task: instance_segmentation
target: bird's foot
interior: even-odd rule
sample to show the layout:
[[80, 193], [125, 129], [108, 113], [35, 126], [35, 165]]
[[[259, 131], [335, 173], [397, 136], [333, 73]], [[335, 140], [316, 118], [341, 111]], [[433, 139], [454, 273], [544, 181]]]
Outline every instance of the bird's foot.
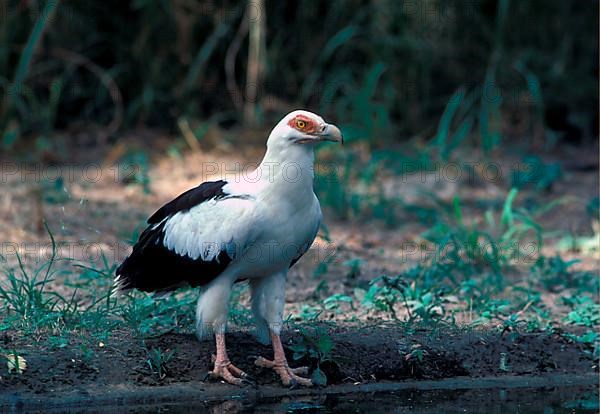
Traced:
[[208, 378], [223, 380], [229, 384], [241, 386], [242, 385], [250, 385], [254, 384], [253, 378], [245, 372], [234, 365], [227, 359], [218, 361], [213, 354], [214, 369], [208, 372]]
[[255, 362], [255, 365], [266, 368], [271, 368], [279, 375], [282, 381], [283, 385], [292, 387], [293, 388], [299, 385], [306, 386], [312, 386], [313, 384], [310, 379], [299, 376], [298, 374], [304, 375], [308, 374], [308, 367], [290, 368], [285, 360], [281, 361], [272, 360], [268, 360], [262, 357], [258, 357]]

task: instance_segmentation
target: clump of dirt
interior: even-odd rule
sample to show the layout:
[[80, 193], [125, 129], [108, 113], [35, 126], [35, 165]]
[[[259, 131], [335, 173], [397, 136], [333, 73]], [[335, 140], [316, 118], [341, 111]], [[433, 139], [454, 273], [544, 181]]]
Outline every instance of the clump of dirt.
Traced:
[[[332, 360], [320, 364], [330, 384], [448, 378], [462, 376], [476, 377], [554, 374], [570, 374], [591, 373], [598, 369], [590, 352], [582, 345], [566, 340], [561, 336], [542, 333], [513, 335], [490, 332], [468, 332], [456, 329], [407, 331], [396, 325], [363, 327], [345, 326], [325, 327], [335, 344], [332, 353]], [[125, 332], [113, 332], [113, 337], [89, 350], [89, 340], [73, 339], [64, 347], [44, 346], [44, 339], [26, 342], [6, 333], [0, 338], [0, 349], [17, 349], [27, 361], [27, 370], [20, 374], [8, 373], [6, 365], [0, 366], [0, 388], [9, 391], [44, 393], [120, 384], [161, 386], [189, 382], [201, 382], [211, 368], [211, 356], [214, 352], [213, 341], [198, 342], [192, 334], [170, 333], [154, 338], [138, 339]], [[272, 347], [259, 344], [248, 332], [231, 332], [227, 337], [229, 355], [232, 362], [255, 378], [258, 385], [278, 384], [280, 379], [271, 371], [254, 366], [256, 356], [272, 357]], [[314, 370], [318, 361], [305, 359], [293, 362], [290, 345], [299, 339], [297, 331], [284, 332], [283, 339], [291, 365], [308, 364]], [[165, 355], [174, 350], [173, 355], [165, 360], [160, 375], [148, 362], [150, 349], [159, 349]]]

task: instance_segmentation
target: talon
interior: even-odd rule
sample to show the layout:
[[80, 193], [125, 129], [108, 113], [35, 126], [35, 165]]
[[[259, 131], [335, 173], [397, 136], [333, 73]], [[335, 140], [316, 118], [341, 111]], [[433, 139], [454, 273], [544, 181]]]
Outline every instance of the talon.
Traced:
[[309, 371], [307, 367], [301, 367], [293, 369], [289, 367], [281, 341], [279, 333], [271, 331], [271, 341], [273, 345], [274, 353], [274, 360], [268, 360], [262, 357], [258, 357], [255, 361], [255, 365], [266, 368], [272, 369], [279, 375], [284, 386], [291, 386], [292, 389], [301, 386], [311, 386], [313, 385], [311, 380], [297, 375], [298, 374], [305, 374]]
[[251, 375], [246, 373], [247, 372], [242, 372], [241, 377], [242, 378], [252, 382], [256, 382], [256, 378]]
[[255, 361], [255, 365], [266, 368], [272, 369], [279, 375], [284, 386], [288, 386], [292, 389], [298, 388], [301, 386], [312, 386], [312, 380], [298, 376], [297, 374], [305, 374], [309, 371], [307, 367], [290, 368], [287, 363], [287, 361], [279, 362], [268, 360], [262, 357], [258, 357]]
[[228, 360], [224, 360], [222, 361], [215, 361], [213, 370], [208, 372], [207, 377], [214, 379], [222, 380], [233, 385], [238, 385], [238, 386], [251, 383], [252, 381], [250, 376], [242, 370], [238, 368], [234, 365]]

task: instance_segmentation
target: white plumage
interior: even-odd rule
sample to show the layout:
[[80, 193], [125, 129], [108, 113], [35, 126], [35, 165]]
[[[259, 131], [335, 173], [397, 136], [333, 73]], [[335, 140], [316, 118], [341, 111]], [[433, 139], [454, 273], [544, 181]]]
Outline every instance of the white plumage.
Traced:
[[186, 255], [193, 259], [200, 259], [207, 261], [215, 259], [221, 251], [226, 250], [230, 257], [234, 259], [243, 253], [255, 239], [261, 228], [255, 209], [256, 205], [255, 200], [234, 198], [216, 200], [212, 199], [192, 208], [188, 211], [178, 213], [166, 221], [164, 232], [164, 246], [180, 255]]
[[337, 127], [325, 123], [321, 117], [306, 111], [294, 111], [282, 119], [272, 131], [267, 142], [267, 151], [257, 170], [247, 175], [253, 180], [221, 181], [204, 183], [180, 196], [157, 211], [148, 221], [150, 225], [140, 237], [131, 255], [117, 270], [118, 286], [122, 289], [136, 288], [148, 291], [163, 291], [185, 284], [205, 286], [198, 301], [196, 316], [198, 337], [203, 339], [210, 331], [215, 333], [217, 341], [217, 353], [213, 375], [238, 385], [248, 376], [230, 363], [227, 356], [224, 337], [231, 289], [236, 281], [249, 279], [252, 297], [252, 306], [260, 338], [267, 341], [270, 337], [274, 347], [274, 361], [259, 359], [256, 364], [276, 369], [285, 384], [296, 383], [310, 385], [310, 381], [297, 375], [298, 371], [288, 367], [279, 336], [281, 329], [285, 299], [285, 284], [288, 270], [308, 249], [316, 237], [322, 217], [319, 202], [313, 191], [314, 165], [314, 144], [323, 141], [341, 141], [341, 133]]

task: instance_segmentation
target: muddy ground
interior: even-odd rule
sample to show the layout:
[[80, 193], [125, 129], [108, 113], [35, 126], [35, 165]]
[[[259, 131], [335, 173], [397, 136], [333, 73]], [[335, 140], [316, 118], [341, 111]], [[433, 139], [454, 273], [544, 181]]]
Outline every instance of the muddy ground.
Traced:
[[[591, 374], [599, 371], [588, 347], [570, 341], [558, 335], [538, 334], [513, 335], [479, 331], [468, 331], [444, 328], [437, 331], [427, 329], [410, 331], [390, 324], [381, 326], [321, 326], [329, 332], [335, 344], [331, 360], [320, 364], [330, 384], [360, 383], [451, 378], [455, 377], [528, 376], [567, 374]], [[198, 342], [194, 335], [170, 333], [159, 337], [141, 340], [132, 338], [128, 332], [115, 332], [109, 344], [98, 344], [93, 353], [83, 357], [79, 344], [75, 341], [60, 349], [48, 350], [35, 341], [21, 341], [5, 332], [0, 339], [0, 347], [7, 349], [18, 348], [26, 359], [29, 368], [21, 375], [9, 374], [6, 367], [0, 367], [0, 389], [4, 392], [22, 392], [40, 394], [112, 386], [123, 384], [136, 385], [166, 386], [172, 384], [191, 383], [201, 387], [210, 387], [215, 381], [202, 382], [210, 368], [214, 345], [212, 341]], [[257, 356], [271, 357], [271, 347], [259, 344], [250, 333], [237, 331], [228, 334], [229, 354], [232, 361], [256, 379], [257, 385], [279, 385], [279, 380], [273, 372], [255, 366], [253, 362]], [[174, 356], [165, 365], [166, 373], [162, 379], [147, 364], [147, 348], [158, 348], [164, 351], [175, 350]], [[289, 361], [293, 361], [289, 345], [299, 338], [298, 332], [286, 331], [283, 336]], [[305, 358], [290, 364], [295, 365], [307, 365], [314, 369], [318, 361]], [[420, 358], [414, 349], [422, 350]]]

